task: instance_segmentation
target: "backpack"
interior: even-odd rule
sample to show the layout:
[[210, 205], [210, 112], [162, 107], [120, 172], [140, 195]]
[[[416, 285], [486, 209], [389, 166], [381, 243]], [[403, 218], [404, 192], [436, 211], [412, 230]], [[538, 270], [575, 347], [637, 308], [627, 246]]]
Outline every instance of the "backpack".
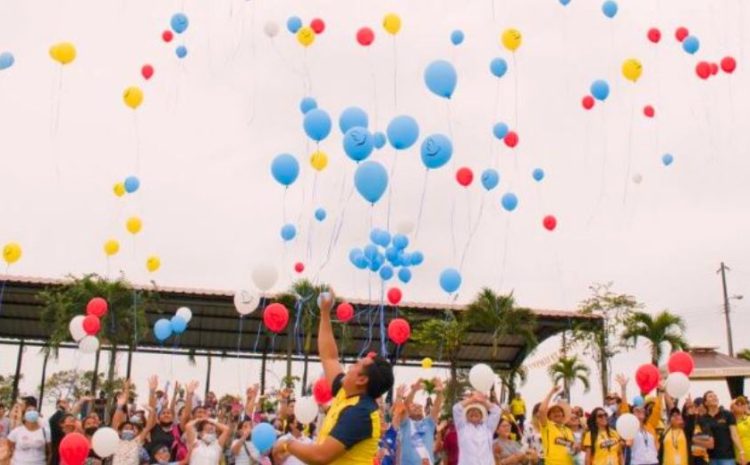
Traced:
[[171, 432], [173, 439], [170, 449], [171, 452], [175, 458], [175, 461], [181, 461], [187, 458], [188, 454], [188, 449], [186, 445], [182, 440], [181, 433], [178, 425], [172, 425]]

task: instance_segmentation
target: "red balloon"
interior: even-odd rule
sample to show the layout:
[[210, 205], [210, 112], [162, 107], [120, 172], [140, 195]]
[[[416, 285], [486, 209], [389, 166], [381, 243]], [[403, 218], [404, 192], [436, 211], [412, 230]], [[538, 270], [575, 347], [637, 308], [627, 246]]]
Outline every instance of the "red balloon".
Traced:
[[506, 135], [504, 139], [504, 142], [506, 146], [510, 148], [514, 148], [518, 143], [519, 141], [519, 137], [517, 133], [513, 131], [509, 131]]
[[356, 37], [358, 43], [363, 46], [367, 46], [371, 45], [375, 38], [374, 33], [372, 29], [368, 27], [363, 27], [358, 30]]
[[387, 295], [388, 300], [390, 304], [394, 305], [398, 305], [400, 302], [402, 298], [402, 293], [400, 289], [395, 287], [389, 289]]
[[354, 309], [351, 304], [346, 302], [341, 302], [338, 306], [336, 310], [336, 315], [337, 319], [343, 323], [350, 321], [354, 316]]
[[108, 309], [108, 305], [106, 300], [100, 297], [96, 297], [91, 299], [88, 303], [86, 307], [86, 311], [87, 315], [93, 315], [100, 318], [107, 314]]
[[303, 272], [305, 268], [303, 263], [299, 262], [298, 262], [294, 265], [294, 269], [297, 273], [301, 273]]
[[315, 382], [313, 386], [313, 396], [316, 402], [320, 405], [325, 404], [332, 400], [333, 396], [332, 392], [332, 388], [325, 377], [322, 377]]
[[659, 29], [654, 27], [655, 28], [650, 28], [647, 34], [648, 39], [653, 43], [659, 43], [661, 38], [661, 33]]
[[694, 361], [691, 355], [686, 352], [678, 351], [671, 355], [668, 361], [668, 371], [671, 373], [679, 372], [685, 374], [686, 376], [690, 376], [694, 369]]
[[654, 107], [650, 105], [646, 105], [643, 110], [644, 115], [649, 118], [653, 118], [655, 115], [655, 111]]
[[584, 109], [589, 110], [595, 105], [595, 101], [593, 97], [589, 95], [586, 96], [582, 98], [582, 105]]
[[468, 186], [472, 183], [473, 179], [473, 173], [471, 169], [467, 167], [461, 167], [456, 173], [456, 179], [459, 184], [464, 187]]
[[89, 442], [86, 437], [81, 434], [76, 432], [72, 432], [65, 435], [59, 446], [59, 454], [62, 462], [66, 465], [82, 465], [87, 458], [90, 450]]
[[283, 305], [279, 303], [272, 303], [265, 308], [263, 315], [263, 319], [264, 323], [269, 330], [275, 333], [281, 332], [287, 325], [289, 318], [289, 314], [287, 308]]
[[675, 32], [675, 38], [680, 42], [682, 42], [689, 34], [689, 32], [687, 28], [683, 27], [678, 27], [676, 31]]
[[173, 35], [172, 31], [168, 30], [165, 30], [162, 34], [162, 40], [167, 43], [171, 42], [174, 36]]
[[325, 24], [323, 20], [319, 18], [316, 18], [311, 21], [310, 26], [313, 31], [317, 34], [321, 34], [325, 29]]
[[141, 72], [142, 76], [147, 80], [148, 80], [152, 77], [154, 73], [154, 69], [151, 65], [147, 64], [142, 67]]
[[556, 228], [557, 224], [557, 220], [556, 220], [555, 216], [551, 215], [546, 215], [543, 220], [543, 227], [549, 231], [553, 231]]
[[700, 61], [696, 66], [696, 72], [699, 77], [704, 80], [708, 78], [711, 74], [711, 67], [709, 63], [705, 61]]
[[94, 315], [89, 315], [84, 318], [83, 322], [83, 326], [84, 330], [87, 334], [92, 336], [98, 334], [101, 328], [101, 323], [98, 317]]
[[729, 74], [733, 73], [736, 68], [737, 64], [735, 59], [730, 56], [726, 56], [728, 57], [724, 57], [721, 61], [721, 68], [724, 72]]
[[388, 336], [395, 344], [400, 345], [406, 342], [410, 337], [411, 333], [411, 329], [409, 323], [404, 319], [400, 318], [396, 318], [389, 323], [388, 328]]
[[660, 379], [660, 374], [657, 367], [651, 364], [644, 364], [637, 369], [636, 376], [636, 382], [639, 387], [642, 394], [647, 394], [658, 386]]

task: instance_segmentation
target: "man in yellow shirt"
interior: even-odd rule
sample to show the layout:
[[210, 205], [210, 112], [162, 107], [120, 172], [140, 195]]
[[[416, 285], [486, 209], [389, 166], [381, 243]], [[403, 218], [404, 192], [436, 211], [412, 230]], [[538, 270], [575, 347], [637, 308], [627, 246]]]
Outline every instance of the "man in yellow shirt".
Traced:
[[510, 404], [512, 414], [520, 428], [523, 432], [526, 410], [526, 405], [520, 393], [516, 393]]

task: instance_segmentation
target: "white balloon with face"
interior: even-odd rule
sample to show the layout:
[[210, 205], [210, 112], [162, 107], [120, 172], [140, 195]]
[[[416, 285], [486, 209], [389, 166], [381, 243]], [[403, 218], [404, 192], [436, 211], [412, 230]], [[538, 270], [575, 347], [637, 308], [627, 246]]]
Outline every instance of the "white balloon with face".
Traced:
[[253, 294], [248, 291], [244, 290], [237, 290], [234, 295], [234, 304], [236, 309], [239, 314], [244, 316], [250, 314], [255, 311], [258, 306], [258, 298]]

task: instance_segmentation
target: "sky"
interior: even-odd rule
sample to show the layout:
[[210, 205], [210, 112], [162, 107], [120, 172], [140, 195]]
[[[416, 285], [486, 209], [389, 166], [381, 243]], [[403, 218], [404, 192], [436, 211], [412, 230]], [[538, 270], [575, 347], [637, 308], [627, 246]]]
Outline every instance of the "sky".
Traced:
[[[4, 174], [0, 187], [0, 244], [16, 240], [23, 248], [23, 258], [7, 270], [14, 275], [54, 277], [91, 272], [114, 276], [121, 271], [133, 282], [213, 289], [254, 289], [251, 271], [261, 264], [273, 264], [281, 275], [273, 290], [285, 289], [294, 278], [293, 264], [305, 263], [304, 277], [333, 285], [342, 296], [379, 299], [380, 282], [347, 261], [350, 249], [366, 245], [371, 227], [396, 229], [403, 222], [419, 223], [419, 235], [412, 233], [410, 249], [424, 252], [425, 263], [413, 269], [413, 281], [402, 286], [406, 302], [467, 302], [483, 285], [515, 296], [519, 304], [533, 308], [574, 310], [595, 282], [613, 282], [616, 291], [632, 294], [652, 313], [666, 308], [686, 319], [690, 343], [726, 348], [719, 263], [728, 263], [729, 295], [750, 295], [749, 202], [748, 170], [750, 78], [745, 70], [750, 14], [741, 0], [621, 1], [615, 18], [605, 18], [599, 1], [572, 0], [566, 8], [556, 0], [359, 0], [350, 2], [259, 0], [128, 2], [121, 0], [62, 0], [49, 5], [13, 0], [0, 3], [0, 51], [12, 51], [16, 65], [0, 72], [0, 120]], [[398, 153], [387, 146], [370, 157], [388, 169], [392, 191], [371, 207], [352, 187], [355, 164], [344, 155], [337, 117], [350, 105], [366, 109], [371, 130], [383, 131], [395, 115], [412, 115], [421, 126], [418, 144]], [[329, 155], [329, 167], [316, 175], [308, 161], [316, 146], [303, 132], [299, 101], [309, 95], [333, 118], [334, 130], [318, 147]], [[438, 58], [452, 62], [459, 80], [450, 101], [428, 92], [422, 76], [427, 65]], [[445, 167], [426, 173], [418, 152], [423, 137], [439, 132], [452, 138], [454, 157]], [[270, 177], [270, 162], [280, 153], [291, 153], [300, 161], [301, 176], [286, 190]], [[307, 49], [284, 26], [292, 14], [307, 23], [321, 17], [327, 27]], [[700, 80], [693, 70], [700, 59], [715, 62], [730, 54], [738, 60], [737, 72]], [[747, 300], [732, 300], [736, 349], [745, 347], [743, 333], [750, 323]], [[594, 79], [608, 80], [611, 95], [587, 112], [580, 103]], [[76, 45], [77, 60], [63, 67], [49, 58], [50, 45], [64, 40]], [[460, 270], [464, 281], [457, 295], [447, 295], [438, 284], [439, 273], [450, 266]], [[168, 44], [160, 39], [174, 13], [182, 11], [191, 19], [188, 29]], [[643, 347], [614, 360], [615, 371], [631, 372], [649, 357]], [[520, 142], [513, 151], [492, 136], [492, 126], [503, 121], [519, 134]], [[512, 26], [523, 33], [523, 44], [513, 55], [500, 45], [500, 32]], [[673, 34], [682, 25], [701, 41], [695, 56], [684, 52]], [[139, 191], [121, 198], [113, 196], [112, 185], [133, 174], [141, 180]], [[622, 78], [620, 65], [630, 57], [643, 63], [643, 74], [635, 84]], [[143, 88], [144, 102], [135, 112], [123, 104], [122, 92], [131, 85]], [[404, 22], [398, 35], [389, 36], [380, 25], [384, 14], [395, 11]], [[477, 180], [487, 167], [500, 171], [500, 186], [487, 193]], [[547, 376], [536, 369], [527, 387], [529, 397], [541, 397]], [[456, 184], [453, 172], [463, 165], [472, 168], [476, 180], [467, 189]], [[499, 80], [489, 72], [489, 62], [497, 56], [507, 60], [510, 70]], [[355, 41], [357, 29], [367, 26], [375, 31], [375, 42], [365, 49]], [[0, 373], [13, 370], [15, 348], [0, 348]], [[509, 213], [500, 208], [500, 197], [508, 191], [519, 196], [519, 208]], [[107, 261], [101, 247], [111, 237], [121, 242], [120, 253]], [[297, 225], [297, 239], [285, 244], [278, 233], [285, 222]], [[231, 364], [226, 362], [217, 381], [236, 391]], [[141, 217], [144, 229], [134, 237], [123, 226], [131, 215]], [[558, 337], [543, 343], [530, 360], [558, 350]], [[59, 367], [89, 366], [87, 359], [69, 355], [59, 360]], [[181, 373], [201, 374], [201, 369], [157, 359]], [[145, 269], [146, 258], [156, 254], [163, 266], [153, 275]], [[656, 46], [645, 38], [649, 27], [659, 27], [663, 40]], [[552, 233], [541, 227], [544, 215], [555, 215], [558, 225]], [[459, 28], [466, 36], [461, 46], [451, 45], [450, 34]], [[322, 207], [329, 213], [325, 222], [314, 222], [313, 211]], [[139, 71], [146, 62], [156, 69], [147, 82]], [[280, 26], [274, 38], [263, 33], [269, 22]], [[342, 232], [325, 258], [337, 222]], [[535, 183], [530, 173], [544, 168], [545, 180]], [[643, 117], [644, 105], [654, 105], [656, 118]], [[189, 55], [179, 61], [176, 46], [185, 45]], [[664, 167], [661, 156], [670, 153], [675, 163]], [[581, 402], [595, 405], [593, 393]], [[405, 379], [420, 374], [404, 370]]]

